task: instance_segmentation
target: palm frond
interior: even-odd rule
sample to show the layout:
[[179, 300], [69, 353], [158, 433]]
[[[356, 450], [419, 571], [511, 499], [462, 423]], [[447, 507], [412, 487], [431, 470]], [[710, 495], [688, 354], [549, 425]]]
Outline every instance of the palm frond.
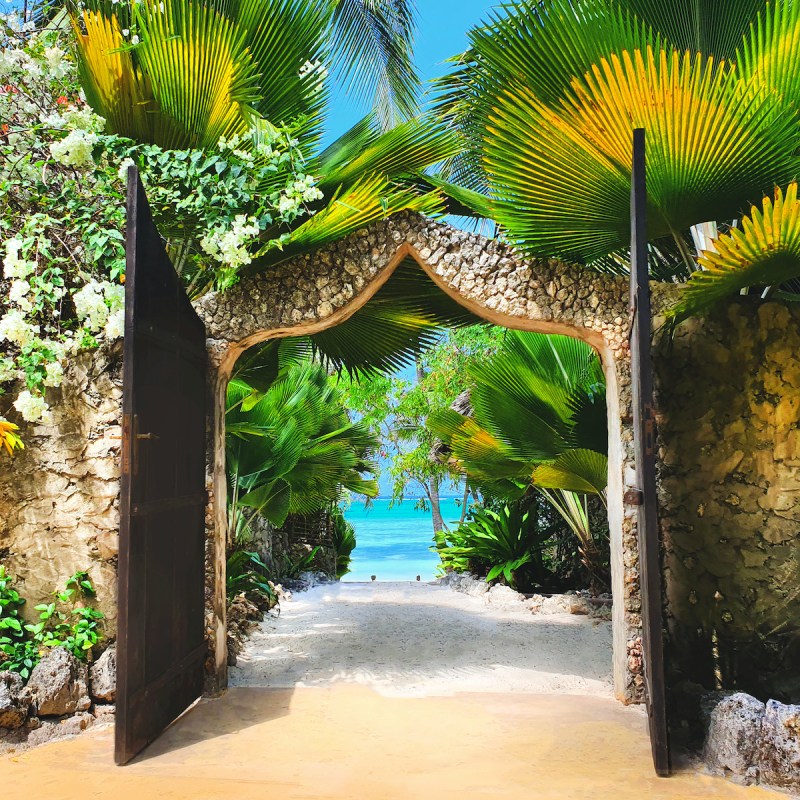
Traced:
[[798, 167], [793, 147], [797, 134], [793, 116], [780, 106], [774, 94], [757, 85], [740, 82], [735, 72], [708, 59], [647, 48], [646, 52], [626, 52], [603, 60], [581, 79], [574, 80], [571, 91], [556, 110], [545, 106], [526, 86], [511, 87], [498, 97], [490, 122], [486, 144], [486, 165], [496, 193], [496, 217], [525, 251], [540, 255], [557, 255], [579, 262], [591, 261], [624, 246], [629, 236], [630, 152], [633, 128], [647, 128], [649, 239], [668, 235], [709, 219], [726, 219], [738, 216], [742, 197], [758, 195], [776, 179], [789, 180]]
[[602, 494], [606, 489], [608, 477], [608, 458], [603, 453], [588, 449], [567, 450], [552, 462], [538, 466], [533, 472], [532, 481], [534, 486], [545, 489], [557, 489], [586, 494]]
[[413, 46], [416, 30], [415, 6], [411, 0], [335, 0], [334, 5], [332, 38], [339, 56], [338, 71], [351, 91], [363, 100], [369, 99], [379, 114], [384, 128], [390, 128], [399, 120], [410, 118], [417, 110], [420, 82], [413, 58]]
[[743, 218], [741, 228], [734, 228], [714, 241], [715, 250], [703, 252], [699, 260], [702, 270], [694, 273], [683, 291], [682, 300], [669, 312], [672, 319], [678, 322], [709, 307], [724, 298], [754, 286], [766, 287], [777, 286], [800, 275], [800, 205], [797, 182], [792, 182], [784, 193], [779, 187], [775, 189], [774, 198], [764, 197], [761, 208], [753, 206], [749, 215]]

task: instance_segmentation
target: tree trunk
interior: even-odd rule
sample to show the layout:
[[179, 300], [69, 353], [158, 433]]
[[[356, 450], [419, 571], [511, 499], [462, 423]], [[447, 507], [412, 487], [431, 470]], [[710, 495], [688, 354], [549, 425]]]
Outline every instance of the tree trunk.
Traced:
[[432, 511], [434, 533], [440, 533], [444, 528], [444, 523], [441, 511], [439, 492], [439, 478], [435, 476], [430, 479], [429, 486], [429, 495]]
[[465, 481], [464, 492], [462, 502], [460, 520], [459, 525], [464, 523], [467, 511], [467, 505], [470, 491], [469, 484]]

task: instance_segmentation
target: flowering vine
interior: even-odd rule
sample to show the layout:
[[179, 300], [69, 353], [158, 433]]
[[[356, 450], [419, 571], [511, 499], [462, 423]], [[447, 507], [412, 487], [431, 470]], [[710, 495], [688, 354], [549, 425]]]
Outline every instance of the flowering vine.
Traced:
[[[29, 424], [49, 420], [48, 390], [60, 386], [69, 356], [119, 339], [124, 333], [124, 234], [127, 166], [136, 163], [172, 259], [193, 296], [212, 288], [224, 290], [237, 281], [239, 271], [264, 251], [284, 246], [291, 222], [311, 213], [310, 206], [323, 197], [312, 176], [307, 175], [293, 130], [263, 125], [248, 136], [222, 140], [211, 150], [170, 151], [104, 133], [105, 121], [90, 109], [80, 88], [69, 23], [58, 17], [41, 31], [15, 17], [0, 17], [0, 360], [0, 408]], [[0, 413], [0, 448], [10, 453], [23, 446], [15, 425]]]

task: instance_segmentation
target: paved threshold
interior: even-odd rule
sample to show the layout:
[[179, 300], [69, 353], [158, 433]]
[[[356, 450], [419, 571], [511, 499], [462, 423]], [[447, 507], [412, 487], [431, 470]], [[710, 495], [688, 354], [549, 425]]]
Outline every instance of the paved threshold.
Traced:
[[498, 693], [464, 694], [447, 697], [397, 698], [383, 696], [368, 687], [344, 685], [325, 688], [287, 689], [232, 688], [221, 699], [201, 701], [130, 765], [119, 769], [112, 763], [113, 731], [110, 727], [0, 760], [0, 784], [4, 797], [27, 797], [42, 800], [84, 800], [91, 798], [182, 800], [347, 798], [351, 800], [419, 800], [468, 797], [537, 800], [717, 799], [776, 800], [783, 796], [763, 789], [741, 787], [691, 770], [661, 781], [652, 772], [644, 714], [640, 708], [625, 708], [611, 699], [596, 697]]

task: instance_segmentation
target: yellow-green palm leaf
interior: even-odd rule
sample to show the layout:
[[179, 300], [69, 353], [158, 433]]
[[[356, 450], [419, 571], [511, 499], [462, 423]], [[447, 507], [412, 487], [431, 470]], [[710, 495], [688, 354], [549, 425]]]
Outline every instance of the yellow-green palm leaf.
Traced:
[[172, 149], [214, 146], [220, 137], [245, 132], [253, 112], [250, 104], [258, 100], [255, 65], [243, 40], [242, 32], [230, 19], [198, 0], [142, 0], [133, 7], [133, 19], [140, 41], [133, 46], [122, 36], [120, 19], [116, 14], [90, 10], [84, 11], [81, 20], [73, 19], [76, 29], [83, 25], [86, 32], [79, 36], [78, 45], [83, 83], [87, 96], [95, 111], [106, 118], [108, 130], [134, 139]]
[[800, 4], [791, 0], [773, 0], [764, 6], [736, 58], [743, 76], [771, 88], [779, 98], [796, 112], [800, 111], [800, 82], [797, 78], [800, 68]]
[[332, 198], [324, 208], [293, 232], [286, 248], [287, 252], [315, 247], [340, 239], [357, 230], [400, 211], [410, 211], [433, 216], [444, 214], [444, 200], [438, 192], [421, 194], [412, 188], [402, 188], [379, 173], [366, 176]]
[[[80, 18], [74, 16], [72, 20], [77, 39], [81, 82], [90, 105], [106, 119], [108, 130], [130, 136], [138, 135], [149, 141], [154, 141], [163, 134], [158, 128], [167, 122], [159, 114], [148, 80], [134, 64], [130, 49], [126, 49], [119, 17], [86, 9]], [[173, 134], [169, 130], [162, 132], [169, 136]]]
[[735, 228], [714, 242], [715, 252], [704, 252], [698, 261], [703, 269], [692, 275], [684, 291], [683, 298], [670, 314], [677, 320], [684, 319], [747, 287], [756, 286], [775, 286], [800, 275], [800, 202], [798, 198], [798, 183], [792, 182], [785, 193], [779, 188], [775, 190], [774, 199], [765, 196], [761, 208], [753, 207], [749, 216], [743, 218], [741, 229]]
[[797, 163], [791, 144], [796, 137], [794, 118], [771, 93], [756, 84], [739, 81], [734, 70], [709, 59], [650, 47], [604, 58], [581, 78], [576, 78], [557, 108], [547, 107], [525, 86], [513, 86], [497, 97], [485, 140], [485, 164], [495, 196], [496, 217], [514, 239], [529, 252], [587, 262], [627, 245], [629, 238], [629, 206], [632, 130], [639, 127], [647, 128], [649, 239], [680, 231], [705, 220], [733, 218], [739, 213], [741, 198], [760, 193], [778, 177], [783, 181], [793, 178]]

